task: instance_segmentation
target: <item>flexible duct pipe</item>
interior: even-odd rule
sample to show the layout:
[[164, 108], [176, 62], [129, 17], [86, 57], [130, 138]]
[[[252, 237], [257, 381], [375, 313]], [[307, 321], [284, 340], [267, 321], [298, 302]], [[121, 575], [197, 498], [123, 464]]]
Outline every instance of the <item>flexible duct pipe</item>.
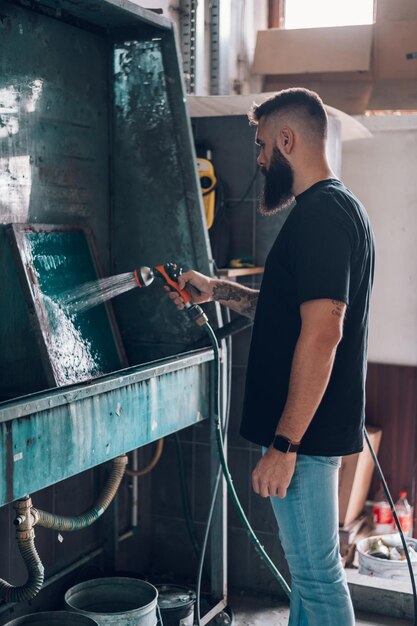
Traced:
[[153, 457], [147, 466], [142, 469], [138, 470], [132, 469], [125, 469], [125, 474], [132, 477], [137, 477], [145, 475], [151, 471], [157, 464], [162, 454], [163, 449], [164, 445], [164, 439], [162, 438], [157, 441], [157, 446]]
[[128, 460], [127, 455], [123, 455], [113, 459], [111, 471], [101, 494], [94, 505], [79, 516], [69, 517], [57, 515], [33, 508], [32, 511], [38, 519], [35, 523], [46, 528], [63, 531], [74, 531], [83, 529], [93, 524], [104, 512], [108, 507], [115, 495], [123, 477]]
[[52, 514], [33, 508], [30, 496], [13, 503], [17, 516], [14, 522], [18, 528], [16, 532], [18, 547], [28, 572], [28, 580], [23, 586], [14, 586], [0, 578], [0, 597], [7, 602], [19, 602], [31, 599], [37, 595], [42, 587], [44, 579], [44, 569], [34, 543], [35, 534], [33, 528], [37, 523], [47, 528], [65, 531], [79, 530], [90, 525], [98, 519], [108, 507], [115, 495], [123, 477], [127, 463], [127, 456], [125, 455], [113, 459], [111, 471], [101, 494], [95, 504], [80, 516], [72, 517], [66, 517]]
[[42, 587], [44, 579], [44, 569], [36, 549], [34, 542], [35, 533], [33, 529], [36, 519], [32, 512], [32, 502], [30, 497], [14, 502], [14, 507], [17, 513], [17, 516], [14, 523], [18, 527], [16, 533], [17, 541], [19, 550], [28, 571], [28, 580], [23, 586], [14, 586], [0, 578], [0, 597], [7, 602], [18, 602], [28, 600], [37, 595]]

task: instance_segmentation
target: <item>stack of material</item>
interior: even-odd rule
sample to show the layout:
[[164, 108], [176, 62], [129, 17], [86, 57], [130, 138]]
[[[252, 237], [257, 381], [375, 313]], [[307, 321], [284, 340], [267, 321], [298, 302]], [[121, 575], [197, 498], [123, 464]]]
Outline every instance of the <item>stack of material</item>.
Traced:
[[[365, 441], [363, 452], [343, 457], [339, 477], [339, 530], [341, 554], [347, 565], [353, 557], [354, 550], [350, 549], [358, 538], [358, 534], [361, 530], [361, 537], [371, 535], [371, 528], [364, 528], [367, 518], [364, 509], [374, 470], [374, 466], [371, 454]], [[382, 431], [374, 427], [367, 427], [368, 436], [375, 453], [378, 453]]]

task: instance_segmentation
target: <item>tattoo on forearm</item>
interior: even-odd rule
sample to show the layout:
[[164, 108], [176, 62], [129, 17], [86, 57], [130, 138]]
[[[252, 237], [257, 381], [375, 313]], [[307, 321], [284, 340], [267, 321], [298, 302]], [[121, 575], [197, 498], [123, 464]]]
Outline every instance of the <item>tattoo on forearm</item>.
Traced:
[[250, 290], [243, 288], [239, 285], [236, 285], [225, 282], [220, 282], [213, 287], [213, 300], [225, 303], [229, 303], [228, 306], [241, 314], [254, 319], [259, 292]]
[[239, 302], [242, 300], [242, 296], [238, 289], [232, 285], [226, 284], [219, 284], [214, 286], [213, 291], [213, 299], [217, 301], [221, 300], [226, 302], [227, 301], [234, 301]]
[[341, 318], [344, 316], [343, 308], [344, 304], [343, 302], [335, 301], [337, 300], [332, 300], [332, 302], [335, 308], [332, 310], [332, 314], [337, 316]]
[[259, 293], [255, 293], [247, 295], [248, 305], [245, 309], [245, 314], [249, 317], [254, 317], [258, 300]]

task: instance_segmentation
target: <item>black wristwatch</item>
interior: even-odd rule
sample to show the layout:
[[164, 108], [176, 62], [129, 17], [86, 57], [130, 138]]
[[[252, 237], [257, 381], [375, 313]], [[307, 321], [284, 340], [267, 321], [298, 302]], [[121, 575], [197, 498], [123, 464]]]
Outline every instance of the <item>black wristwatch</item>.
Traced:
[[279, 451], [284, 453], [297, 452], [300, 446], [300, 442], [294, 443], [286, 437], [281, 435], [276, 435], [272, 443], [272, 447]]

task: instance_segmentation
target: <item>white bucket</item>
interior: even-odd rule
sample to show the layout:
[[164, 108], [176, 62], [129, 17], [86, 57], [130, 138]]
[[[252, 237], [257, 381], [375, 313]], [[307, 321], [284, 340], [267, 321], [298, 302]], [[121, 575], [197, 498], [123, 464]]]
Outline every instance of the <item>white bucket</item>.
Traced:
[[71, 587], [65, 594], [65, 602], [71, 611], [75, 611], [93, 618], [99, 626], [157, 626], [157, 610], [158, 590], [148, 582], [139, 579], [124, 577], [111, 577], [89, 580]]
[[[395, 541], [400, 544], [400, 539], [398, 534], [392, 534], [388, 535], [379, 535], [363, 539], [358, 543], [357, 548], [359, 555], [359, 573], [367, 575], [399, 580], [409, 579], [409, 571], [407, 561], [391, 560], [375, 557], [367, 554], [370, 544], [376, 539], [381, 538], [388, 541], [394, 545]], [[417, 551], [417, 539], [406, 537], [406, 543]], [[412, 562], [413, 573], [417, 577], [417, 562]]]

